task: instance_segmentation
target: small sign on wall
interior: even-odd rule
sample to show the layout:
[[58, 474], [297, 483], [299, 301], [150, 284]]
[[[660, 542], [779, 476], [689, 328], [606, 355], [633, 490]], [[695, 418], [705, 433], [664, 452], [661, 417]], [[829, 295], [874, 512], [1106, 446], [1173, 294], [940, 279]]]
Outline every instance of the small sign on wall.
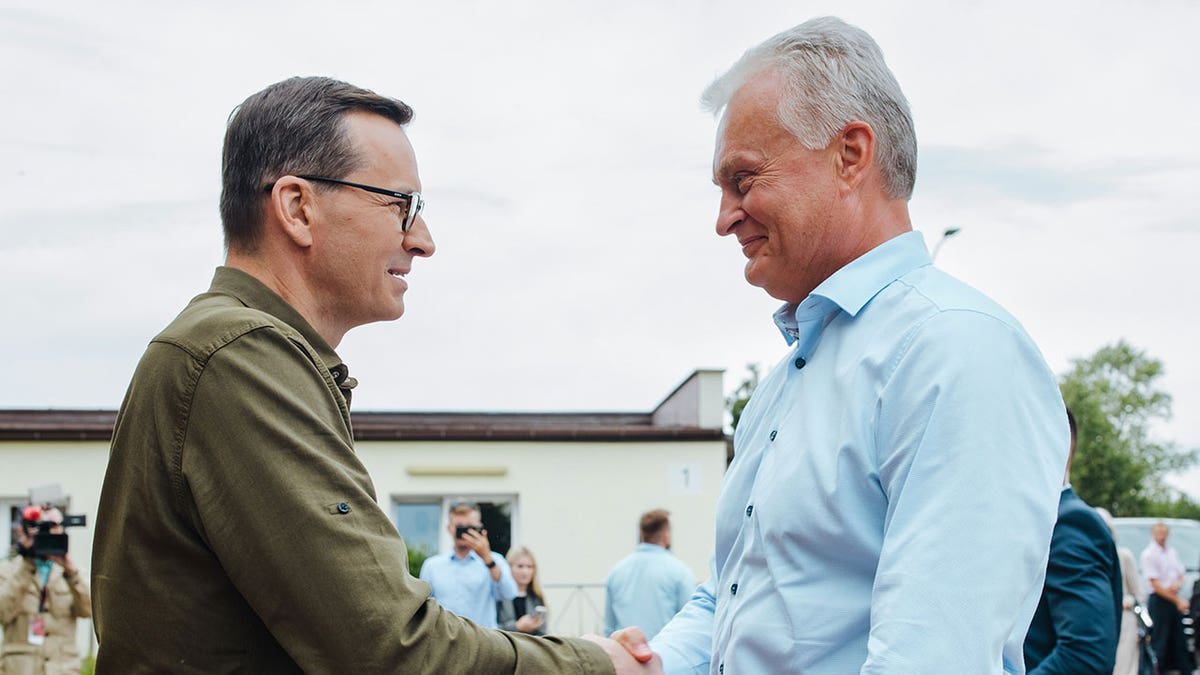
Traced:
[[670, 465], [668, 469], [668, 494], [672, 496], [695, 494], [700, 494], [703, 489], [702, 470], [699, 463], [686, 463]]

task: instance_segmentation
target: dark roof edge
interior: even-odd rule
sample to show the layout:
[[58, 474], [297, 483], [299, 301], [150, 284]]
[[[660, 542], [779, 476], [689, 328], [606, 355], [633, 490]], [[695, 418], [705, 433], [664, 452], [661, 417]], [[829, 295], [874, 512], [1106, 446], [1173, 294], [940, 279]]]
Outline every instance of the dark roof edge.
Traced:
[[[642, 413], [398, 413], [365, 411], [351, 414], [355, 439], [361, 441], [566, 441], [589, 442], [684, 441], [719, 440], [726, 438], [723, 430], [693, 427], [655, 427], [648, 423], [649, 415]], [[0, 441], [110, 441], [116, 417], [116, 410], [0, 410]]]
[[721, 429], [632, 427], [594, 428], [549, 428], [545, 429], [504, 427], [459, 429], [453, 428], [389, 429], [379, 428], [355, 429], [354, 438], [361, 441], [513, 441], [546, 442], [556, 441], [589, 442], [689, 441], [724, 441], [725, 435]]

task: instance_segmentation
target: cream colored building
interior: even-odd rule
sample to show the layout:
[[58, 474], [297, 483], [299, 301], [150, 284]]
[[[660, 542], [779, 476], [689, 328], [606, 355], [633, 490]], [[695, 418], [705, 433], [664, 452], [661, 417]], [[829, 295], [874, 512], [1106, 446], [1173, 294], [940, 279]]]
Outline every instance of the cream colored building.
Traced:
[[[721, 370], [699, 370], [691, 374], [652, 411], [641, 413], [536, 413], [364, 412], [352, 414], [357, 453], [370, 472], [380, 502], [411, 547], [448, 552], [451, 541], [445, 527], [447, 506], [461, 500], [483, 503], [488, 532], [529, 547], [537, 555], [542, 583], [547, 587], [551, 631], [567, 635], [603, 630], [603, 582], [610, 568], [637, 544], [639, 514], [655, 507], [672, 511], [673, 550], [703, 581], [713, 544], [716, 503], [727, 455]], [[115, 411], [0, 410], [0, 550], [8, 550], [14, 508], [24, 504], [30, 487], [57, 482], [71, 498], [70, 511], [88, 516], [88, 527], [70, 529], [72, 558], [87, 570], [91, 552], [91, 522], [96, 513]]]

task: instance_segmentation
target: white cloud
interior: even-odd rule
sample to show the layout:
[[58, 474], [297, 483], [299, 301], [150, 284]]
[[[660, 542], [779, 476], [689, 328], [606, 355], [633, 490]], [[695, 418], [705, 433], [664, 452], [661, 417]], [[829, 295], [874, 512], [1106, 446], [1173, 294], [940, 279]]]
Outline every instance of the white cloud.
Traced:
[[439, 253], [416, 264], [403, 320], [353, 331], [339, 349], [362, 382], [355, 404], [361, 409], [648, 409], [694, 366], [726, 366], [731, 389], [746, 362], [773, 362], [784, 346], [768, 317], [776, 303], [743, 282], [738, 247], [713, 233], [717, 194], [708, 181], [714, 122], [697, 107], [701, 89], [752, 44], [814, 14], [839, 14], [876, 35], [912, 104], [923, 149], [913, 220], [931, 245], [944, 226], [964, 228], [940, 253], [939, 264], [1000, 300], [1028, 326], [1055, 369], [1123, 336], [1165, 361], [1178, 416], [1163, 432], [1187, 445], [1200, 445], [1200, 359], [1193, 348], [1198, 285], [1190, 277], [1196, 243], [1200, 97], [1194, 81], [1200, 7], [1190, 2], [838, 3], [649, 1], [617, 7], [529, 0], [507, 3], [272, 3], [22, 2], [0, 11], [0, 75], [10, 95], [0, 112], [0, 310], [21, 328], [0, 333], [0, 350], [20, 356], [0, 394], [0, 406], [116, 406], [143, 344], [205, 284], [222, 253], [217, 212], [221, 136], [229, 110], [261, 86], [293, 74], [329, 74], [405, 99], [418, 111], [411, 129]]

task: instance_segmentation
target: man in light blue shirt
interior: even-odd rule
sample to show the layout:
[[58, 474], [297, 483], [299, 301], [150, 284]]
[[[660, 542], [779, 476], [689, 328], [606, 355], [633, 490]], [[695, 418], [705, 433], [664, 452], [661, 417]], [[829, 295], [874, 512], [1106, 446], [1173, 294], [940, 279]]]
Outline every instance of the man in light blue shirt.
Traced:
[[734, 436], [735, 455], [722, 484], [710, 577], [648, 647], [633, 628], [613, 635], [640, 659], [658, 651], [668, 674], [964, 674], [1023, 673], [1022, 643], [1041, 591], [1068, 447], [1065, 411], [1054, 375], [1021, 325], [995, 302], [933, 267], [921, 234], [912, 231], [907, 205], [915, 179], [916, 141], [908, 105], [877, 44], [864, 32], [832, 17], [808, 21], [753, 48], [707, 90], [703, 101], [721, 114], [712, 172], [721, 196], [716, 232], [735, 236], [746, 257], [745, 279], [786, 303], [774, 316], [790, 350], [753, 393]]
[[696, 587], [696, 581], [690, 569], [670, 552], [671, 530], [668, 511], [656, 509], [644, 513], [640, 519], [640, 542], [634, 552], [620, 561], [609, 574], [606, 581], [605, 620], [606, 634], [627, 626], [638, 626], [648, 638], [654, 636], [690, 599]]
[[457, 503], [450, 507], [448, 530], [454, 541], [452, 553], [426, 558], [418, 577], [431, 585], [433, 596], [442, 607], [483, 627], [497, 629], [496, 601], [513, 600], [518, 590], [509, 566], [503, 556], [491, 550], [478, 506], [473, 504]]

